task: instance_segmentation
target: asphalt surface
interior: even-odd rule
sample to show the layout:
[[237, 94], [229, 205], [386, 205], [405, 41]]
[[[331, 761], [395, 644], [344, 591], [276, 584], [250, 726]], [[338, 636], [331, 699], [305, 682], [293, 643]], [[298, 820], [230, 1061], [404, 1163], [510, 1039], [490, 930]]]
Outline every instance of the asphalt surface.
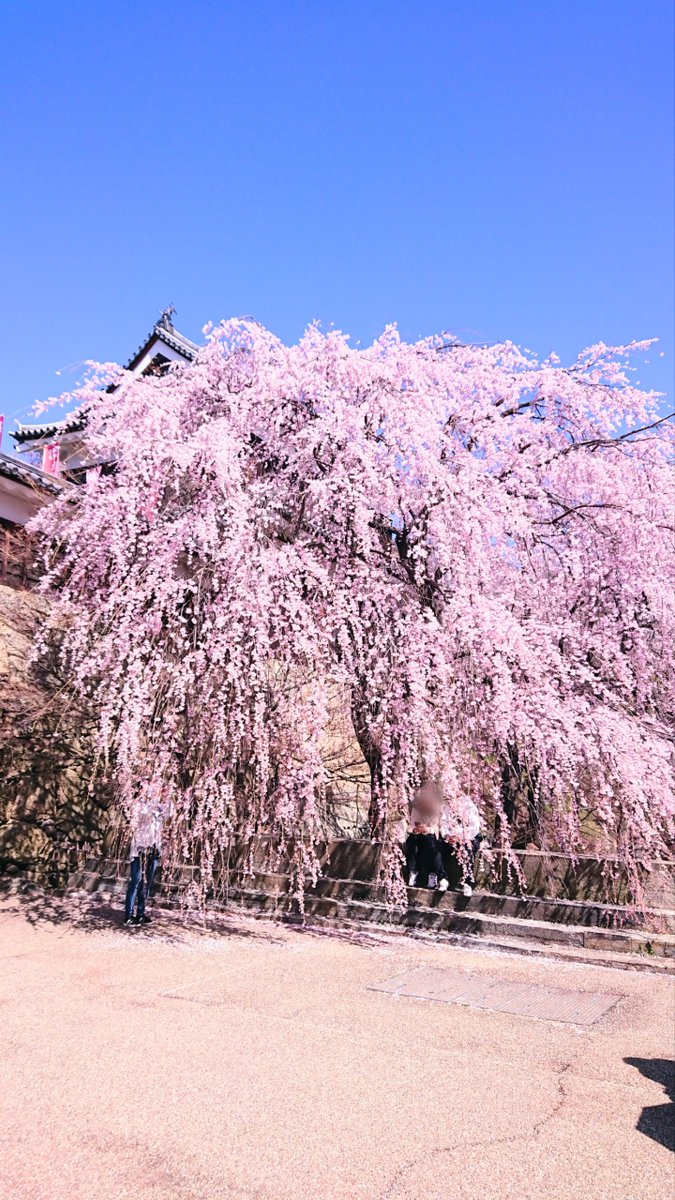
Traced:
[[[206, 929], [162, 915], [147, 929], [124, 930], [118, 913], [88, 901], [56, 901], [38, 894], [0, 898], [0, 1196], [4, 1200], [467, 1200], [672, 1200], [675, 1190], [672, 1093], [675, 1022], [673, 981], [660, 976], [463, 949], [366, 931], [361, 935], [291, 928], [233, 915]], [[617, 1004], [596, 1023], [585, 1027], [368, 990], [391, 977], [421, 967], [450, 967], [504, 980], [618, 995]]]

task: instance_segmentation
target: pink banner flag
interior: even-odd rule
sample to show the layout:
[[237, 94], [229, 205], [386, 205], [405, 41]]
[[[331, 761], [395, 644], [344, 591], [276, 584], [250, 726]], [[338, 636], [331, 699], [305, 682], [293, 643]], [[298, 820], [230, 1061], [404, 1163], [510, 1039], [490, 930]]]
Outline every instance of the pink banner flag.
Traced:
[[53, 475], [59, 474], [60, 448], [58, 444], [52, 444], [45, 447], [43, 451], [42, 468], [46, 473]]
[[1, 450], [4, 425], [4, 415], [0, 414], [0, 448]]

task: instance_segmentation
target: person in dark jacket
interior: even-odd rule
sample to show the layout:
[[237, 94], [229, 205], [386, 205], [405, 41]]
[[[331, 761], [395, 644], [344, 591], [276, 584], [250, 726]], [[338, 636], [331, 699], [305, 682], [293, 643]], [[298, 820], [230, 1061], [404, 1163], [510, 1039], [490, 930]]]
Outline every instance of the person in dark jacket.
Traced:
[[448, 880], [441, 853], [439, 822], [442, 799], [439, 791], [434, 785], [426, 784], [415, 794], [410, 815], [410, 830], [405, 845], [405, 854], [408, 873], [408, 886], [413, 887], [418, 885], [436, 888], [440, 891], [446, 891], [448, 887]]

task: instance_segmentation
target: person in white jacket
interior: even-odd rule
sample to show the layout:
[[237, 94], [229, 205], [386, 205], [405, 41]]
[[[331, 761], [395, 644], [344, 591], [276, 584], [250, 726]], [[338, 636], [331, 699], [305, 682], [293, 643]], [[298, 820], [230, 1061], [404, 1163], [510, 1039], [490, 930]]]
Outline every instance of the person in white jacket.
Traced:
[[158, 803], [141, 809], [132, 820], [132, 834], [129, 858], [130, 864], [130, 877], [126, 893], [124, 921], [125, 925], [149, 923], [149, 918], [145, 912], [146, 901], [150, 898], [154, 878], [161, 855], [163, 820], [162, 807]]
[[463, 795], [451, 802], [446, 802], [441, 809], [440, 820], [440, 833], [445, 873], [450, 875], [451, 862], [453, 858], [459, 862], [462, 872], [461, 892], [468, 898], [472, 895], [474, 883], [474, 862], [481, 840], [481, 823], [479, 811], [474, 801], [469, 796]]

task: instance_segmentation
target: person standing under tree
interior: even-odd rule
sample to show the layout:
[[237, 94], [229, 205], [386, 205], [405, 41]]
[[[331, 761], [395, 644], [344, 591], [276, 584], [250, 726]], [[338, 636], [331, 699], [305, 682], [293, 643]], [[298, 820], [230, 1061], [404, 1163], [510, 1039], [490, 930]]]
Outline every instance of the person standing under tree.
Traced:
[[146, 912], [146, 901], [150, 899], [155, 875], [161, 855], [163, 816], [161, 805], [157, 804], [141, 811], [132, 824], [132, 835], [129, 859], [130, 863], [130, 876], [126, 894], [124, 920], [125, 925], [148, 924], [150, 919]]

